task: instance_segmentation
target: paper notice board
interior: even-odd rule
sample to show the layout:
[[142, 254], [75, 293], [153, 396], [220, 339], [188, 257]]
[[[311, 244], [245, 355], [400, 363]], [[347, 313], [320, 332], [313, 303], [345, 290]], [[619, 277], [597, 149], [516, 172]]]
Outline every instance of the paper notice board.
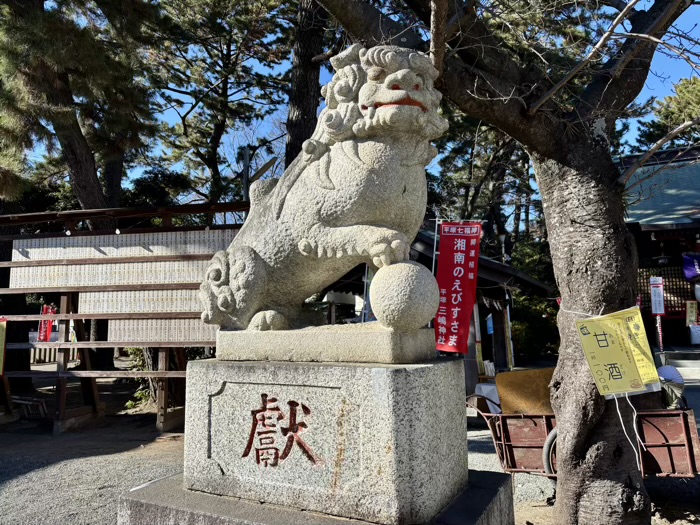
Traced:
[[647, 391], [649, 386], [657, 385], [659, 381], [651, 350], [646, 337], [639, 307], [635, 307], [603, 316], [576, 321], [577, 329], [585, 356], [600, 394], [607, 396], [629, 393], [641, 393]]

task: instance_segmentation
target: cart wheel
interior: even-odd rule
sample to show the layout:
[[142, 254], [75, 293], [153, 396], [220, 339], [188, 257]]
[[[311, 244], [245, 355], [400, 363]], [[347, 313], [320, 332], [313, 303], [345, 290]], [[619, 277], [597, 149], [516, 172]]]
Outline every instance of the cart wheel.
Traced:
[[543, 450], [543, 463], [545, 472], [550, 475], [556, 475], [556, 444], [558, 432], [556, 426], [548, 435], [544, 443]]

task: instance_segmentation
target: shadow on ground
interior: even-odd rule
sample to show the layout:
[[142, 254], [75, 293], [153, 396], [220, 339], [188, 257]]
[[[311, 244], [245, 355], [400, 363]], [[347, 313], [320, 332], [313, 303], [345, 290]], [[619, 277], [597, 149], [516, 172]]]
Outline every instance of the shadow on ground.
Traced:
[[155, 430], [155, 414], [143, 414], [141, 415], [109, 415], [84, 424], [77, 430], [67, 432], [54, 436], [41, 423], [33, 421], [16, 423], [0, 426], [0, 487], [6, 482], [35, 470], [68, 460], [93, 456], [117, 454], [151, 443], [162, 435]]
[[[156, 431], [156, 413], [122, 414], [125, 404], [133, 395], [138, 385], [134, 382], [112, 381], [98, 382], [100, 401], [105, 403], [106, 416], [82, 422], [79, 427], [57, 435], [52, 434], [52, 420], [31, 419], [0, 425], [0, 486], [29, 472], [68, 460], [95, 456], [117, 454], [152, 443], [162, 435]], [[32, 396], [45, 402], [49, 417], [55, 412], [55, 391], [53, 387], [40, 386]], [[68, 408], [80, 406], [83, 401], [78, 381], [68, 384]]]

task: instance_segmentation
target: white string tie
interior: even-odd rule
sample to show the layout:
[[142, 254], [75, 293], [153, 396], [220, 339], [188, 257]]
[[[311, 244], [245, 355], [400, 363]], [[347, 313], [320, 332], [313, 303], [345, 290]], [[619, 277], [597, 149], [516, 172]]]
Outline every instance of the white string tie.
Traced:
[[618, 402], [617, 397], [614, 397], [615, 402], [617, 411], [621, 424], [624, 433], [628, 441], [632, 447], [634, 451], [634, 455], [637, 466], [641, 472], [641, 467], [640, 460], [638, 456], [638, 449], [635, 445], [631, 439], [628, 434], [620, 411]]
[[644, 451], [648, 451], [645, 446], [639, 435], [637, 425], [637, 412], [634, 406], [631, 402], [629, 398], [628, 393], [624, 393], [628, 403], [633, 411], [633, 418], [635, 434], [638, 442], [641, 446]]

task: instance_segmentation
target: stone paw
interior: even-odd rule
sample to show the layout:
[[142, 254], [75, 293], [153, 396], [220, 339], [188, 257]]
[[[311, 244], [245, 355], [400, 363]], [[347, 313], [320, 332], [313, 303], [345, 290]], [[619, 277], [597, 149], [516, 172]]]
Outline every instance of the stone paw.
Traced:
[[269, 310], [267, 311], [262, 311], [255, 314], [251, 320], [247, 328], [249, 330], [265, 331], [268, 330], [289, 330], [289, 323], [285, 316], [278, 312], [273, 310]]
[[369, 255], [372, 259], [373, 264], [379, 268], [390, 265], [397, 262], [401, 262], [409, 259], [410, 253], [410, 244], [401, 238], [378, 243], [371, 247], [369, 251]]

